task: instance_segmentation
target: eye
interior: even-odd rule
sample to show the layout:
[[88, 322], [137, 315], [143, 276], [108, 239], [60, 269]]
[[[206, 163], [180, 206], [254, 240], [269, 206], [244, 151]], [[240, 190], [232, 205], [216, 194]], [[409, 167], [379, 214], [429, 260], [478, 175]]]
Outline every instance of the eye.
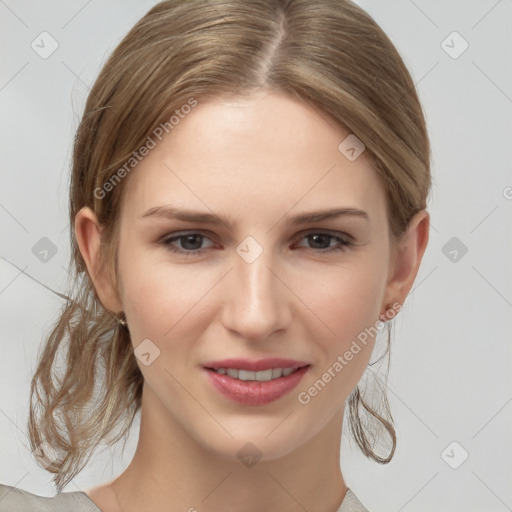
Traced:
[[[320, 249], [315, 252], [325, 253], [339, 251], [345, 251], [353, 244], [349, 238], [348, 235], [340, 236], [340, 233], [333, 234], [329, 232], [319, 232], [315, 231], [304, 234], [302, 240], [307, 240], [310, 245], [311, 243], [313, 249]], [[334, 246], [330, 245], [332, 241], [337, 242]]]
[[[201, 247], [202, 243], [205, 239], [210, 240], [205, 235], [195, 232], [185, 233], [173, 236], [163, 239], [160, 243], [173, 253], [184, 254], [187, 256], [192, 256], [201, 254], [205, 251]], [[182, 247], [180, 248], [173, 245], [177, 240]]]

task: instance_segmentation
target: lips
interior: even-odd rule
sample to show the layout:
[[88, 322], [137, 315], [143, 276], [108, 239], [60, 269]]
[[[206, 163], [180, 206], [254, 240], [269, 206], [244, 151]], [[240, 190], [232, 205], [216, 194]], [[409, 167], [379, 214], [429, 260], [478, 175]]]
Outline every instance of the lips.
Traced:
[[[278, 358], [269, 358], [256, 361], [237, 359], [230, 359], [208, 362], [203, 365], [208, 380], [214, 389], [230, 400], [245, 405], [264, 405], [276, 400], [285, 395], [295, 388], [309, 368], [310, 364], [297, 360]], [[279, 368], [289, 371], [278, 373], [282, 376], [268, 380], [242, 380], [237, 377], [244, 376], [249, 372], [253, 376], [252, 372], [264, 372], [268, 370], [275, 370]]]

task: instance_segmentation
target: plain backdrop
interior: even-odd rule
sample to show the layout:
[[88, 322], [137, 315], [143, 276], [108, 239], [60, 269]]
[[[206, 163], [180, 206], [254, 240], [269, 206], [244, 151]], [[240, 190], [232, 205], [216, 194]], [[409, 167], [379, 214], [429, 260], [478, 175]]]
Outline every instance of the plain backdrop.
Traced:
[[[347, 483], [371, 511], [473, 511], [500, 512], [512, 509], [512, 455], [511, 451], [512, 401], [511, 343], [512, 311], [511, 235], [512, 231], [512, 2], [508, 0], [366, 0], [357, 2], [374, 17], [395, 44], [415, 79], [425, 111], [433, 149], [432, 168], [434, 183], [429, 204], [432, 223], [430, 242], [413, 290], [395, 324], [388, 394], [397, 428], [398, 444], [394, 460], [385, 467], [365, 459], [344, 434], [342, 442], [342, 469]], [[28, 1], [0, 0], [0, 151], [1, 167], [0, 219], [1, 233], [0, 286], [1, 325], [0, 482], [49, 497], [56, 493], [50, 474], [38, 466], [30, 452], [26, 429], [29, 384], [43, 337], [55, 320], [62, 301], [46, 287], [64, 292], [69, 254], [67, 207], [71, 145], [87, 93], [105, 59], [132, 25], [156, 2], [147, 0], [100, 1], [92, 0]], [[137, 420], [123, 454], [119, 447], [98, 449], [88, 466], [63, 490], [76, 491], [107, 481], [122, 472], [132, 457], [138, 432]], [[47, 37], [46, 52], [54, 39], [59, 46], [45, 59], [31, 45], [39, 37]], [[40, 258], [40, 245], [51, 248], [46, 260]]]

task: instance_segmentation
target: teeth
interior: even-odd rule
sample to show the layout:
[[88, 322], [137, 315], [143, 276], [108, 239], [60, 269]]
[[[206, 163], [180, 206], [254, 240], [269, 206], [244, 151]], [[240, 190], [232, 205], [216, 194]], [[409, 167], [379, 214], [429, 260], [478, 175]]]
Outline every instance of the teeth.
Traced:
[[272, 378], [277, 378], [282, 376], [282, 369], [280, 368], [274, 368], [276, 369], [272, 369]]
[[272, 380], [283, 376], [287, 376], [294, 372], [297, 368], [279, 368], [269, 369], [262, 371], [255, 372], [253, 371], [241, 370], [229, 368], [218, 368], [220, 369], [213, 370], [222, 375], [227, 375], [233, 378], [245, 381], [259, 381], [263, 382]]

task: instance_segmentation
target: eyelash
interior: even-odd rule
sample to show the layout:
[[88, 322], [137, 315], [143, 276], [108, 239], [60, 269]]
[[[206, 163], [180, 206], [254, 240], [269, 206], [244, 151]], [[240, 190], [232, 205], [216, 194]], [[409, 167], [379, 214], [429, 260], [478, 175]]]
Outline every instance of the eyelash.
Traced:
[[[203, 238], [208, 238], [206, 235], [198, 232], [188, 232], [163, 239], [160, 243], [168, 250], [173, 253], [181, 254], [187, 256], [198, 256], [204, 253], [208, 249], [190, 250], [183, 250], [171, 245], [174, 242], [192, 235], [198, 235]], [[314, 231], [304, 234], [298, 241], [313, 235], [325, 235], [331, 238], [339, 241], [340, 245], [327, 249], [316, 249], [312, 248], [314, 251], [321, 254], [332, 253], [340, 251], [346, 252], [349, 247], [353, 245], [351, 241], [347, 239], [331, 233], [322, 231]]]

